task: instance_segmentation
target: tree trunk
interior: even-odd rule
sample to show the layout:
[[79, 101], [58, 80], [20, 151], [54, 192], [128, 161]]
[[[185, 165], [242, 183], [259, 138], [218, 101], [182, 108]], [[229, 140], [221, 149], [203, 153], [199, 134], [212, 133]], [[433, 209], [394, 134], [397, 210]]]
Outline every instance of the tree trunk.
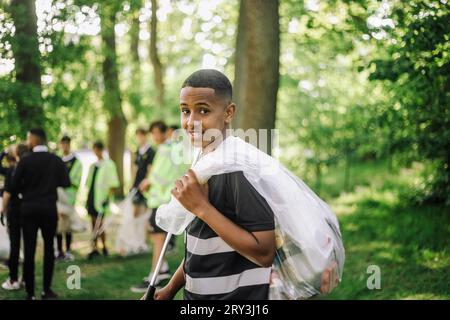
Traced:
[[141, 6], [141, 1], [137, 1], [139, 2], [135, 2], [136, 6], [132, 12], [132, 18], [130, 30], [130, 43], [131, 65], [131, 71], [132, 69], [129, 91], [130, 92], [129, 97], [130, 104], [132, 105], [137, 113], [141, 112], [141, 70], [140, 65], [141, 63], [139, 55], [139, 38], [140, 28], [139, 13]]
[[116, 20], [116, 9], [105, 4], [102, 8], [101, 36], [103, 45], [104, 61], [103, 60], [102, 70], [104, 82], [104, 92], [103, 99], [104, 109], [109, 113], [108, 131], [107, 146], [110, 157], [116, 164], [120, 181], [120, 188], [117, 195], [123, 195], [123, 161], [125, 145], [125, 137], [127, 122], [121, 106], [121, 99], [119, 83], [116, 50], [115, 33], [114, 28]]
[[246, 9], [245, 7], [246, 1], [240, 1], [239, 13], [237, 34], [236, 41], [236, 49], [234, 57], [235, 61], [235, 69], [234, 88], [233, 99], [238, 107], [235, 116], [233, 120], [233, 126], [236, 128], [241, 128], [241, 121], [242, 107], [244, 104], [241, 90], [246, 82], [246, 73], [242, 71], [246, 69], [245, 60], [245, 41], [246, 31], [247, 27], [245, 23], [246, 22], [245, 15]]
[[10, 4], [10, 10], [15, 26], [15, 34], [12, 43], [12, 49], [15, 61], [15, 67], [16, 83], [22, 89], [15, 96], [17, 110], [21, 125], [21, 131], [25, 132], [33, 127], [44, 127], [44, 118], [42, 95], [40, 61], [40, 54], [37, 33], [37, 21], [35, 4], [35, 0], [12, 0]]
[[[241, 1], [240, 14], [238, 26], [235, 77], [235, 95], [238, 113], [238, 122], [236, 126], [245, 130], [250, 129], [274, 129], [275, 125], [277, 95], [279, 80], [279, 23], [278, 0], [259, 0]], [[258, 147], [263, 147], [270, 155], [272, 146], [272, 138], [269, 130], [266, 136], [268, 144], [267, 146], [261, 145], [261, 139]]]
[[140, 25], [139, 16], [140, 6], [139, 6], [135, 8], [135, 9], [132, 13], [132, 18], [130, 30], [130, 45], [131, 57], [132, 61], [138, 65], [140, 64], [139, 49], [139, 39]]
[[157, 15], [156, 15], [158, 7], [157, 0], [151, 0], [151, 9], [152, 11], [150, 25], [150, 48], [149, 53], [154, 72], [154, 83], [157, 93], [157, 97], [158, 107], [161, 108], [164, 104], [164, 92], [163, 71], [163, 67], [161, 63], [158, 55], [157, 46]]

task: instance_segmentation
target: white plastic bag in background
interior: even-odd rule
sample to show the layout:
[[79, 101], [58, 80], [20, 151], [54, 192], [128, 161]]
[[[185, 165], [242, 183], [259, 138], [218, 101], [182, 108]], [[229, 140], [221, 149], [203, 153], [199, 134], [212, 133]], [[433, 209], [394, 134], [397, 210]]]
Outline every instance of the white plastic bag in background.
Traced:
[[[305, 299], [321, 293], [321, 280], [324, 273], [330, 265], [336, 264], [336, 277], [342, 279], [345, 254], [338, 222], [336, 217], [327, 204], [320, 199], [306, 184], [284, 167], [278, 161], [237, 137], [230, 136], [225, 139], [215, 150], [201, 157], [192, 167], [200, 183], [206, 183], [211, 176], [231, 172], [242, 171], [244, 175], [261, 196], [266, 199], [275, 216], [277, 243], [277, 252], [273, 267], [273, 280], [270, 295], [270, 299]], [[188, 212], [173, 196], [170, 202], [158, 208], [156, 218], [157, 224], [166, 231], [179, 235], [195, 217], [192, 213]]]
[[[9, 237], [6, 226], [4, 226], [0, 224], [0, 260], [5, 260], [9, 258], [10, 246], [10, 242]], [[0, 197], [0, 212], [2, 211], [3, 207], [3, 199], [4, 198]], [[4, 221], [6, 225], [6, 217], [4, 217]]]
[[149, 251], [146, 241], [147, 227], [147, 222], [150, 216], [150, 210], [140, 214], [136, 218], [134, 215], [134, 211], [133, 198], [136, 192], [137, 191], [132, 191], [118, 206], [122, 215], [122, 221], [117, 234], [116, 243], [116, 251], [123, 255], [128, 255], [140, 253]]
[[82, 219], [79, 215], [75, 207], [69, 202], [69, 198], [66, 192], [63, 188], [59, 187], [57, 189], [58, 200], [57, 201], [57, 209], [58, 213], [67, 215], [70, 219], [71, 226], [71, 230], [75, 232], [84, 232], [88, 230], [89, 226], [88, 222]]

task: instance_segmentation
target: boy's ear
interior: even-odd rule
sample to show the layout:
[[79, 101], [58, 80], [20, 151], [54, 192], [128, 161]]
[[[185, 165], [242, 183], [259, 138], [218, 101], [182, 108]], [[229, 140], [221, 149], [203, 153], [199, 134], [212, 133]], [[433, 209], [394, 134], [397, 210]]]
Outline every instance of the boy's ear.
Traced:
[[225, 112], [225, 122], [226, 124], [230, 124], [232, 121], [234, 117], [235, 113], [236, 107], [235, 103], [231, 103], [226, 107]]

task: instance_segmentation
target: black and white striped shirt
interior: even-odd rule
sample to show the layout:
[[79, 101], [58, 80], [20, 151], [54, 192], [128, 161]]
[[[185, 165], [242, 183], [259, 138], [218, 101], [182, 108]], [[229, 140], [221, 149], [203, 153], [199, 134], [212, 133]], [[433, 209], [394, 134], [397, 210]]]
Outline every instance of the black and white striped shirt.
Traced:
[[[184, 269], [186, 279], [185, 288], [185, 300], [202, 299], [230, 299], [234, 300], [245, 299], [268, 299], [268, 294], [271, 268], [262, 268], [241, 255], [224, 242], [209, 226], [197, 217], [189, 226], [185, 235], [185, 248], [186, 246]], [[208, 181], [209, 191], [209, 200], [214, 207], [232, 221], [250, 232], [274, 230], [274, 215], [266, 201], [253, 187], [241, 171], [214, 176]]]

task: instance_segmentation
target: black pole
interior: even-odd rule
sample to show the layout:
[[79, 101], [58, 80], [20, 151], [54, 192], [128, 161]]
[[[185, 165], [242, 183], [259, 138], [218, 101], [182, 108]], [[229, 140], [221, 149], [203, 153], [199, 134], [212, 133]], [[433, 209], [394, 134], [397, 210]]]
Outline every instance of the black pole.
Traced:
[[154, 296], [156, 288], [154, 287], [156, 286], [150, 285], [147, 290], [146, 297], [145, 295], [145, 300], [154, 300]]

